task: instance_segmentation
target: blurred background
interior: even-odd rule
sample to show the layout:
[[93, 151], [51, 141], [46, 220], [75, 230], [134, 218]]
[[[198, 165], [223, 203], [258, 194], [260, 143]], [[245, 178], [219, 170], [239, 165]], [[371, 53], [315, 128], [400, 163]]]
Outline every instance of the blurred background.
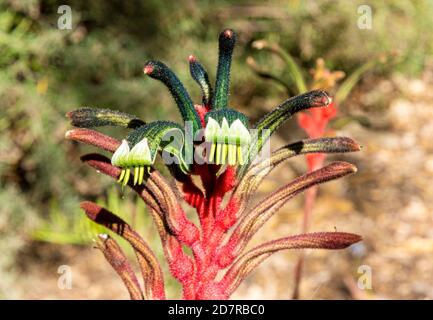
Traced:
[[[319, 72], [333, 94], [340, 93], [337, 116], [330, 122], [327, 134], [352, 137], [364, 147], [358, 154], [336, 155], [326, 159], [350, 161], [359, 167], [356, 175], [320, 186], [313, 212], [310, 231], [344, 231], [357, 233], [365, 237], [363, 242], [345, 251], [307, 251], [300, 298], [310, 299], [433, 299], [433, 188], [431, 184], [433, 167], [433, 1], [410, 1], [206, 1], [180, 0], [173, 2], [155, 0], [101, 1], [0, 0], [0, 299], [124, 299], [129, 297], [119, 279], [98, 250], [93, 249], [92, 239], [99, 229], [84, 218], [78, 203], [86, 199], [103, 204], [135, 225], [161, 256], [159, 241], [145, 208], [133, 195], [80, 163], [79, 156], [94, 149], [65, 141], [64, 134], [71, 127], [64, 115], [68, 111], [82, 106], [111, 108], [135, 114], [146, 120], [178, 118], [172, 98], [161, 84], [144, 76], [142, 69], [146, 60], [152, 58], [163, 60], [173, 68], [196, 101], [200, 102], [200, 92], [189, 76], [187, 56], [194, 53], [215, 79], [218, 34], [225, 26], [235, 29], [239, 38], [232, 66], [231, 104], [255, 120], [297, 91], [293, 70], [299, 70], [309, 87], [313, 87]], [[280, 252], [268, 259], [244, 282], [232, 298], [238, 299], [288, 299], [292, 298], [294, 269], [299, 252]], [[267, 223], [252, 244], [300, 232], [304, 202], [302, 194], [287, 205]], [[260, 192], [267, 193], [307, 170], [305, 159], [301, 157], [284, 164], [261, 187]], [[273, 142], [276, 146], [307, 137], [293, 119], [282, 128]], [[60, 30], [58, 7], [65, 4], [72, 9], [72, 29]], [[62, 266], [71, 267], [73, 280], [71, 289], [59, 287]], [[169, 298], [179, 297], [179, 286], [168, 276]], [[371, 8], [371, 25], [362, 16], [359, 6], [365, 4]], [[371, 286], [358, 287], [366, 270], [371, 271]], [[125, 134], [121, 129], [102, 130], [119, 138]], [[287, 60], [266, 47], [283, 51]]]

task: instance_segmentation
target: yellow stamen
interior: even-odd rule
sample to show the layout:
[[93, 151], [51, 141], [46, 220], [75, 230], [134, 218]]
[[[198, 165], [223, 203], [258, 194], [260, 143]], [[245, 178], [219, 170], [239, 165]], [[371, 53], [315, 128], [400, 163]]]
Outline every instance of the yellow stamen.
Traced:
[[125, 175], [125, 169], [122, 169], [119, 177], [117, 181], [117, 182], [121, 182], [123, 179]]
[[125, 174], [123, 182], [123, 186], [127, 186], [125, 185], [128, 183], [130, 176], [130, 168], [127, 168], [125, 172]]
[[213, 162], [214, 160], [216, 146], [215, 143], [211, 143], [211, 148], [209, 154], [208, 160], [209, 162]]
[[136, 185], [138, 181], [139, 177], [139, 167], [135, 166], [137, 167], [134, 167], [134, 180], [133, 184]]
[[228, 149], [228, 159], [229, 165], [233, 166], [234, 165], [236, 164], [236, 145], [232, 144], [229, 144]]
[[216, 162], [214, 162], [218, 165], [222, 164], [221, 163], [221, 149], [222, 145], [219, 143], [217, 143], [216, 152]]
[[139, 169], [139, 178], [138, 183], [140, 186], [143, 182], [144, 172], [144, 166], [140, 166]]
[[242, 148], [241, 146], [237, 146], [238, 156], [238, 161], [240, 165], [243, 165], [244, 164], [242, 152]]
[[225, 164], [226, 162], [228, 147], [226, 143], [223, 143], [222, 148], [222, 157], [221, 162], [222, 160], [222, 164]]

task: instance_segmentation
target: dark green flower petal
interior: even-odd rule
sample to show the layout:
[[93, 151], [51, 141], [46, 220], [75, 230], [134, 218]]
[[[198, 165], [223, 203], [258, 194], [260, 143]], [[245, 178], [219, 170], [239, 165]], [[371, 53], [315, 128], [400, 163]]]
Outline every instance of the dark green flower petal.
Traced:
[[207, 113], [206, 112], [205, 119], [206, 123], [210, 117], [211, 118], [215, 120], [221, 125], [224, 118], [228, 121], [228, 123], [230, 126], [234, 121], [239, 120], [248, 128], [249, 124], [249, 120], [247, 116], [240, 112], [229, 108], [223, 108], [225, 109], [217, 110], [212, 110]]
[[191, 99], [188, 93], [181, 82], [171, 69], [163, 63], [159, 61], [148, 61], [145, 66], [144, 69], [145, 74], [164, 83], [170, 91], [178, 107], [184, 122], [191, 121], [193, 125], [194, 132], [198, 131], [201, 127], [200, 119], [194, 107], [193, 101]]
[[256, 131], [254, 133], [250, 149], [248, 153], [249, 162], [251, 162], [260, 151], [264, 144], [275, 131], [287, 120], [292, 117], [296, 113], [311, 108], [328, 106], [332, 100], [326, 92], [321, 90], [314, 90], [288, 99], [272, 111], [267, 114], [255, 124]]
[[190, 68], [190, 73], [192, 77], [199, 85], [202, 91], [203, 96], [202, 101], [204, 105], [208, 106], [212, 98], [212, 93], [213, 95], [212, 89], [207, 72], [206, 71], [202, 65], [197, 61], [195, 57], [191, 55], [189, 58]]
[[219, 38], [219, 58], [218, 62], [216, 82], [215, 87], [215, 91], [212, 102], [212, 107], [215, 109], [224, 108], [228, 107], [229, 86], [230, 80], [230, 71], [233, 51], [236, 41], [236, 35], [234, 31], [230, 29], [227, 29], [220, 33]]
[[166, 121], [157, 121], [145, 125], [136, 129], [129, 134], [126, 139], [132, 148], [144, 139], [147, 139], [148, 144], [152, 161], [154, 162], [158, 151], [164, 151], [168, 152], [176, 157], [178, 161], [178, 164], [183, 172], [188, 172], [189, 166], [185, 160], [185, 153], [192, 152], [192, 147], [189, 142], [185, 144], [185, 137], [183, 127], [174, 122]]
[[70, 119], [73, 126], [85, 128], [97, 127], [106, 126], [117, 126], [131, 128], [136, 128], [145, 124], [145, 122], [133, 115], [121, 112], [108, 109], [84, 107], [70, 112], [65, 115]]

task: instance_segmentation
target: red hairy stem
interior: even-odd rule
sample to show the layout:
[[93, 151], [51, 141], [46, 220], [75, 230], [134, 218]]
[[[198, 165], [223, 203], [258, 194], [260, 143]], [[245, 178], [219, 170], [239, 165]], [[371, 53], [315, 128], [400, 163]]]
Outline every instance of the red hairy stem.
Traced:
[[[229, 166], [215, 181], [215, 187], [211, 193], [210, 198], [209, 205], [212, 206], [212, 211], [214, 216], [214, 220], [212, 225], [210, 228], [212, 232], [206, 234], [205, 238], [208, 242], [211, 237], [215, 237], [215, 231], [219, 232], [219, 233], [227, 231], [226, 225], [231, 224], [225, 220], [228, 216], [231, 217], [231, 212], [228, 210], [221, 210], [221, 204], [224, 197], [226, 193], [230, 192], [234, 188], [236, 181], [236, 171], [235, 167]], [[213, 252], [215, 248], [216, 243], [209, 243], [209, 252]]]
[[342, 162], [335, 162], [325, 167], [297, 178], [288, 184], [284, 186], [266, 198], [261, 202], [246, 215], [242, 218], [229, 239], [224, 245], [219, 248], [218, 256], [220, 267], [227, 266], [226, 262], [230, 263], [245, 247], [251, 238], [262, 225], [283, 205], [289, 200], [298, 194], [312, 186], [342, 177], [343, 176], [356, 172], [356, 167], [348, 163]]
[[[155, 183], [161, 191], [162, 196], [157, 199], [164, 200], [168, 214], [167, 217], [167, 221], [175, 234], [179, 236], [181, 241], [190, 246], [199, 239], [199, 232], [195, 226], [186, 217], [186, 215], [177, 200], [179, 198], [174, 194], [173, 189], [158, 172], [154, 171], [152, 172], [150, 181]], [[113, 153], [121, 143], [117, 140], [93, 130], [85, 129], [75, 129], [67, 132], [65, 136], [70, 140], [74, 140], [93, 145]], [[111, 170], [117, 169], [117, 176], [120, 174], [120, 169], [112, 166]], [[112, 172], [113, 176], [116, 173]]]
[[[193, 260], [183, 252], [182, 247], [177, 238], [170, 232], [166, 222], [165, 215], [163, 210], [155, 199], [155, 197], [151, 191], [147, 188], [147, 184], [139, 186], [132, 186], [130, 181], [129, 186], [135, 190], [142, 198], [145, 202], [151, 208], [150, 212], [157, 227], [160, 237], [165, 256], [168, 262], [170, 270], [174, 277], [181, 282], [186, 292], [192, 291], [192, 277], [195, 267]], [[83, 161], [93, 167], [100, 172], [117, 179], [120, 173], [120, 169], [111, 165], [110, 160], [102, 155], [96, 154], [89, 154], [82, 157]]]
[[[206, 278], [213, 278], [210, 276], [203, 276], [203, 273], [209, 273], [210, 268], [208, 260], [209, 256], [207, 241], [207, 234], [212, 234], [216, 231], [214, 227], [210, 230], [213, 224], [214, 209], [213, 204], [214, 197], [205, 198], [200, 189], [190, 180], [183, 183], [182, 187], [183, 197], [187, 202], [195, 208], [198, 214], [202, 228], [202, 238], [200, 242], [200, 246], [195, 250], [200, 250], [200, 255], [195, 254], [197, 270], [196, 271], [196, 287], [200, 286], [199, 282]], [[206, 249], [206, 251], [202, 250]]]
[[80, 129], [75, 129], [67, 131], [64, 138], [71, 140], [95, 146], [104, 150], [114, 153], [117, 148], [119, 147], [120, 143], [118, 140], [93, 130], [82, 128], [78, 128]]
[[[313, 209], [318, 190], [318, 186], [314, 186], [307, 190], [306, 189], [304, 204], [304, 210], [302, 222], [302, 233], [308, 232], [309, 227], [313, 211]], [[294, 287], [292, 297], [295, 301], [300, 298], [300, 289], [303, 269], [305, 257], [303, 252], [301, 252], [296, 263], [294, 273]]]
[[220, 268], [214, 258], [218, 247], [228, 228], [235, 223], [235, 213], [231, 210], [237, 210], [234, 206], [221, 209], [221, 203], [223, 198], [226, 193], [232, 190], [235, 184], [235, 168], [229, 166], [222, 175], [217, 178], [212, 192], [208, 191], [209, 197], [205, 203], [204, 210], [208, 210], [208, 215], [211, 215], [215, 218], [211, 225], [207, 220], [208, 224], [209, 232], [203, 234], [203, 248], [205, 248], [205, 266], [198, 275], [197, 278], [202, 280], [198, 284], [198, 292], [203, 289], [211, 286], [215, 292], [218, 286], [212, 284]]
[[103, 253], [106, 259], [121, 278], [129, 292], [131, 300], [143, 300], [143, 294], [141, 290], [140, 285], [133, 270], [126, 257], [122, 250], [116, 241], [106, 234], [100, 234], [96, 241], [96, 245]]
[[[193, 173], [199, 176], [201, 180], [204, 189], [204, 193], [200, 191], [196, 205], [192, 206], [196, 209], [199, 218], [202, 231], [202, 240], [207, 238], [207, 234], [210, 232], [210, 228], [213, 224], [214, 218], [214, 206], [210, 204], [212, 201], [212, 195], [216, 181], [215, 173], [217, 172], [216, 166], [210, 165], [206, 165], [202, 166], [194, 165], [193, 168]], [[184, 193], [184, 197], [190, 197], [189, 193]], [[193, 188], [196, 188], [195, 183]]]
[[312, 214], [313, 209], [316, 197], [317, 196], [318, 186], [314, 186], [307, 190], [306, 189], [305, 198], [304, 211], [302, 227], [302, 233], [306, 233], [308, 231]]
[[[326, 109], [311, 109], [304, 113], [300, 113], [298, 116], [298, 124], [307, 134], [311, 138], [319, 138], [325, 135], [329, 121], [335, 117], [337, 113], [337, 109], [334, 100]], [[318, 186], [315, 186], [306, 191], [304, 202], [304, 211], [301, 230], [304, 233], [308, 232], [312, 219], [314, 204], [317, 196]], [[295, 266], [294, 279], [293, 299], [300, 299], [300, 290], [304, 261], [304, 254], [301, 253]], [[308, 169], [311, 172], [321, 167], [326, 159], [326, 154], [317, 154], [307, 154], [306, 158]]]
[[135, 251], [141, 268], [147, 294], [145, 295], [152, 299], [165, 299], [164, 283], [162, 271], [154, 253], [143, 239], [123, 220], [109, 211], [91, 202], [87, 201], [81, 203], [81, 207], [89, 218], [93, 221], [103, 226], [116, 233], [128, 241]]
[[[218, 239], [222, 238], [226, 229], [215, 223], [215, 218], [222, 219], [220, 207], [224, 195], [233, 188], [235, 181], [235, 169], [228, 167], [218, 178], [215, 173], [218, 171], [218, 166], [208, 165], [210, 166], [198, 166], [194, 173], [199, 175], [202, 180], [204, 189], [204, 194], [189, 180], [185, 181], [182, 186], [183, 196], [186, 201], [196, 208], [202, 228], [201, 248], [203, 249], [203, 253], [200, 257], [196, 257], [196, 265], [197, 267], [195, 279], [195, 285], [197, 289], [198, 295], [206, 295], [206, 293], [217, 273], [219, 269], [217, 265], [213, 263], [212, 258], [218, 244]], [[212, 292], [216, 293], [214, 288]]]
[[183, 198], [187, 203], [198, 211], [202, 210], [201, 207], [203, 205], [204, 199], [205, 198], [203, 193], [201, 189], [197, 187], [190, 177], [186, 177], [184, 181], [181, 182], [181, 189], [183, 196]]
[[[247, 205], [260, 183], [272, 169], [285, 160], [299, 154], [310, 154], [306, 157], [317, 164], [325, 157], [317, 153], [348, 152], [359, 150], [359, 146], [350, 138], [324, 138], [305, 140], [285, 146], [273, 152], [269, 162], [243, 166], [243, 171], [231, 166], [223, 168], [219, 165], [207, 164], [203, 165], [193, 164], [189, 174], [174, 173], [176, 184], [152, 168], [145, 178], [145, 183], [136, 185], [130, 180], [124, 180], [146, 203], [157, 227], [170, 272], [182, 285], [184, 299], [228, 299], [243, 279], [262, 261], [275, 252], [284, 249], [316, 248], [339, 249], [359, 240], [359, 236], [342, 233], [327, 233], [305, 234], [280, 239], [266, 243], [242, 254], [250, 239], [269, 218], [291, 198], [310, 187], [355, 172], [355, 167], [346, 163], [338, 162], [295, 179], [266, 198], [248, 212]], [[165, 295], [161, 268], [154, 254], [141, 237], [125, 222], [107, 210], [89, 202], [83, 202], [82, 207], [90, 219], [117, 233], [128, 241], [136, 253], [145, 285], [142, 291], [134, 273], [120, 248], [113, 239], [107, 238], [98, 244], [104, 255], [122, 279], [133, 299], [149, 298], [164, 299]], [[120, 141], [86, 128], [67, 131], [66, 138], [92, 145], [113, 153], [118, 149]], [[83, 161], [100, 172], [117, 179], [122, 172], [120, 168], [112, 165], [110, 159], [98, 154], [90, 154], [82, 157]], [[99, 124], [116, 123], [127, 124], [136, 119], [130, 115], [114, 113], [122, 119], [113, 120], [113, 114], [101, 111], [96, 115], [86, 109], [86, 119], [80, 120]], [[203, 89], [205, 99], [210, 91], [199, 65], [192, 65], [192, 73]], [[190, 220], [181, 204], [181, 199], [197, 210], [200, 223], [200, 228]], [[210, 111], [209, 106], [196, 105], [195, 110], [203, 128], [205, 125], [205, 114]], [[316, 188], [307, 192], [307, 198], [314, 202]], [[183, 245], [192, 249], [192, 256], [185, 254]], [[218, 272], [228, 267], [227, 271], [220, 281]], [[193, 175], [201, 179], [202, 187], [196, 185]], [[224, 196], [231, 192], [231, 196], [223, 208]], [[144, 72], [154, 72], [149, 64]], [[234, 231], [228, 235], [229, 229], [237, 224]], [[175, 77], [164, 79], [171, 83]], [[145, 124], [140, 121], [133, 126]], [[305, 214], [306, 222], [309, 215]]]
[[258, 246], [252, 249], [237, 259], [229, 269], [219, 284], [224, 288], [226, 294], [229, 295], [238, 287], [242, 280], [246, 278], [250, 272], [256, 268], [261, 262], [272, 254], [278, 251], [288, 249], [330, 249], [332, 250], [345, 248], [361, 240], [361, 237], [355, 234], [340, 232], [318, 232], [287, 237], [268, 242]]

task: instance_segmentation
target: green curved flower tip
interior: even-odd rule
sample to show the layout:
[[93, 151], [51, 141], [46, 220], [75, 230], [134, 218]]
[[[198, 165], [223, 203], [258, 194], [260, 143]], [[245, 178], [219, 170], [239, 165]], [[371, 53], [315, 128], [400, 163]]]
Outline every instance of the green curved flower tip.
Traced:
[[243, 155], [251, 141], [251, 136], [248, 127], [248, 120], [246, 116], [241, 113], [231, 109], [216, 110], [208, 112], [205, 117], [206, 125], [204, 133], [205, 141], [210, 144], [210, 149], [208, 155], [208, 162], [220, 165], [227, 164], [233, 166], [237, 164], [243, 165], [245, 160]]
[[129, 182], [131, 172], [133, 169], [134, 179], [134, 185], [138, 184], [140, 185], [143, 183], [145, 170], [146, 169], [147, 173], [150, 173], [150, 167], [153, 163], [150, 149], [149, 147], [147, 138], [144, 138], [131, 149], [130, 148], [127, 140], [122, 140], [121, 144], [115, 152], [112, 157], [111, 161], [112, 165], [122, 168], [118, 181], [125, 185]]
[[190, 73], [195, 82], [200, 86], [203, 95], [202, 100], [203, 105], [208, 106], [210, 105], [213, 94], [213, 91], [210, 83], [208, 74], [205, 69], [197, 60], [195, 56], [191, 55], [188, 58], [190, 66]]
[[145, 66], [143, 70], [145, 74], [153, 78], [162, 82], [169, 90], [176, 103], [181, 114], [183, 120], [192, 122], [194, 132], [198, 131], [201, 127], [200, 123], [200, 119], [194, 107], [193, 101], [185, 88], [182, 83], [172, 70], [166, 65], [162, 61], [151, 60], [146, 62]]
[[[134, 185], [143, 183], [145, 172], [150, 173], [150, 166], [154, 163], [159, 150], [164, 160], [171, 161], [177, 165], [183, 173], [187, 173], [190, 169], [185, 160], [185, 153], [190, 152], [190, 144], [185, 143], [184, 134], [180, 125], [176, 123], [168, 121], [155, 121], [142, 126], [129, 133], [115, 152], [112, 157], [111, 163], [115, 166], [122, 168], [122, 171], [118, 181], [124, 185], [128, 184], [132, 171], [134, 176]], [[175, 157], [173, 158], [165, 158], [165, 152]]]
[[217, 73], [215, 85], [215, 94], [213, 95], [212, 106], [213, 109], [226, 108], [228, 105], [229, 90], [230, 80], [230, 71], [232, 59], [233, 52], [236, 42], [237, 37], [235, 32], [231, 29], [225, 29], [220, 33], [219, 38], [219, 55], [218, 60]]

